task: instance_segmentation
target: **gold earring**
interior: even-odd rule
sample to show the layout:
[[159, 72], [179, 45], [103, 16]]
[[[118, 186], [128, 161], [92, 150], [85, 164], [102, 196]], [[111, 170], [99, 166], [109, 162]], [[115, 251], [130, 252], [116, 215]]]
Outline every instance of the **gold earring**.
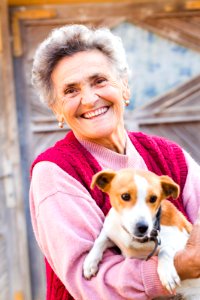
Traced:
[[126, 100], [124, 100], [125, 107], [126, 105], [127, 107], [130, 103], [130, 100], [128, 99]]
[[63, 129], [62, 128], [64, 127], [64, 122], [63, 121], [59, 121], [58, 124], [59, 128]]

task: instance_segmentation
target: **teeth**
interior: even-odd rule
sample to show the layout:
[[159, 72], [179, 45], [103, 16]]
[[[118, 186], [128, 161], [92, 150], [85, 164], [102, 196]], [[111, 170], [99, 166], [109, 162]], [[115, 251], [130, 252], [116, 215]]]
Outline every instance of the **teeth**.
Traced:
[[83, 114], [83, 117], [87, 119], [89, 119], [96, 116], [100, 115], [104, 113], [108, 110], [108, 107], [102, 107], [104, 108], [100, 108], [94, 111]]

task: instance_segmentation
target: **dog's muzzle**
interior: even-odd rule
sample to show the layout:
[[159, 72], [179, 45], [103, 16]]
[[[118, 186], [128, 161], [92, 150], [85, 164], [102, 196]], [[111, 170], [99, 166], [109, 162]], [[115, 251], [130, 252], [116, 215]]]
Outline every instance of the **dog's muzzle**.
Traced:
[[161, 205], [156, 213], [154, 225], [152, 230], [150, 233], [150, 235], [144, 235], [148, 228], [147, 226], [147, 229], [145, 224], [140, 224], [142, 225], [138, 227], [139, 233], [138, 235], [142, 234], [141, 235], [141, 237], [139, 236], [137, 237], [132, 235], [131, 234], [122, 224], [122, 228], [131, 236], [132, 240], [141, 243], [145, 243], [153, 241], [155, 244], [153, 251], [147, 256], [146, 260], [150, 259], [155, 253], [157, 249], [157, 247], [161, 244], [160, 235], [159, 236], [160, 231], [160, 227], [161, 209]]

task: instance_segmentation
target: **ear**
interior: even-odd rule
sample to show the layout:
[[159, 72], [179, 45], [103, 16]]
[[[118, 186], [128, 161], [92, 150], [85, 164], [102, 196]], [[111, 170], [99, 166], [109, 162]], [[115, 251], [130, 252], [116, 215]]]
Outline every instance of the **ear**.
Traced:
[[130, 90], [128, 82], [128, 78], [126, 75], [126, 77], [122, 79], [123, 94], [123, 99], [125, 100], [129, 100], [130, 98]]
[[116, 174], [115, 171], [111, 170], [104, 170], [95, 174], [92, 179], [91, 187], [92, 189], [96, 186], [94, 185], [98, 186], [98, 188], [105, 192], [107, 192], [109, 188], [110, 184], [110, 183]]
[[179, 195], [180, 191], [179, 185], [174, 182], [173, 179], [168, 176], [162, 175], [164, 176], [160, 176], [161, 184], [162, 189], [165, 197], [167, 198], [167, 197], [171, 196], [174, 198], [172, 199], [177, 199]]
[[57, 121], [60, 122], [64, 122], [64, 118], [62, 113], [61, 111], [60, 104], [59, 106], [57, 102], [53, 104], [50, 106], [50, 108], [53, 112], [56, 117]]

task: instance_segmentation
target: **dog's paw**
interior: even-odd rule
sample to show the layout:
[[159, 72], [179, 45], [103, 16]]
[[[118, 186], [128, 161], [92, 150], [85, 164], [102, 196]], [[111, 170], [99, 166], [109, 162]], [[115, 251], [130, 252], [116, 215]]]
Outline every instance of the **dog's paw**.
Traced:
[[162, 284], [169, 292], [173, 294], [177, 286], [180, 286], [180, 279], [175, 268], [173, 264], [167, 264], [169, 265], [165, 265], [165, 267], [158, 266], [158, 272], [160, 280]]
[[85, 278], [86, 279], [91, 279], [91, 277], [95, 276], [98, 271], [98, 269], [99, 259], [95, 259], [90, 256], [92, 255], [88, 255], [85, 260], [83, 266], [83, 275]]

